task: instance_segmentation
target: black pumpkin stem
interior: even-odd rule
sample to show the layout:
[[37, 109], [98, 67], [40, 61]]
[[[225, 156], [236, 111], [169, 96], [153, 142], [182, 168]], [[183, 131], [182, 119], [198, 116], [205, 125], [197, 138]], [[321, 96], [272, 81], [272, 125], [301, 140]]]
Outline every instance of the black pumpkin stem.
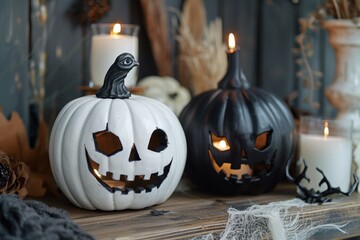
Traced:
[[110, 67], [105, 76], [104, 83], [102, 87], [96, 92], [96, 97], [101, 98], [110, 98], [114, 99], [117, 98], [122, 99], [126, 99], [132, 96], [130, 92], [124, 84], [124, 81], [127, 75], [132, 68], [139, 65], [139, 64], [135, 59], [133, 55], [129, 53], [123, 53], [118, 56], [115, 61]]
[[249, 88], [250, 86], [245, 76], [241, 67], [240, 60], [240, 50], [236, 49], [232, 51], [228, 50], [227, 53], [227, 57], [228, 65], [226, 74], [218, 84], [218, 88], [225, 89]]

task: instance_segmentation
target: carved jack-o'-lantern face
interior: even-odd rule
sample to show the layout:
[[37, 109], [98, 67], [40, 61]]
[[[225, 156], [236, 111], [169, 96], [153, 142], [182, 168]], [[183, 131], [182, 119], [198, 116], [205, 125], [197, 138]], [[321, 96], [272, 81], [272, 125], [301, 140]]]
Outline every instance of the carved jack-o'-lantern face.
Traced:
[[228, 51], [228, 69], [224, 77], [218, 84], [218, 89], [211, 90], [194, 97], [184, 109], [179, 117], [186, 135], [188, 147], [188, 156], [185, 170], [190, 179], [201, 188], [209, 192], [230, 194], [239, 193], [259, 194], [270, 190], [282, 179], [287, 161], [292, 158], [294, 151], [294, 126], [291, 114], [281, 101], [269, 93], [257, 88], [251, 88], [240, 68], [240, 58], [238, 50]]
[[186, 172], [193, 181], [202, 188], [210, 192], [221, 193], [248, 193], [255, 194], [270, 191], [282, 177], [286, 163], [292, 156], [294, 143], [292, 119], [290, 115], [276, 98], [266, 93], [256, 89], [241, 90], [218, 90], [210, 91], [195, 97], [179, 116], [186, 134], [188, 146], [188, 155]]
[[130, 53], [121, 53], [110, 67], [104, 79], [104, 84], [98, 91], [95, 96], [87, 96], [76, 99], [66, 105], [58, 115], [51, 132], [49, 147], [50, 162], [54, 177], [58, 185], [65, 195], [77, 206], [89, 209], [114, 210], [143, 208], [164, 202], [172, 194], [181, 178], [184, 169], [186, 156], [186, 143], [184, 133], [180, 124], [174, 113], [162, 103], [142, 96], [131, 95], [123, 83], [129, 71], [139, 64]]
[[[153, 173], [144, 172], [143, 174], [135, 175], [131, 181], [128, 175], [120, 173], [120, 178], [118, 179], [113, 176], [113, 170], [107, 171], [105, 175], [100, 174], [99, 170], [101, 162], [92, 159], [89, 154], [86, 148], [85, 148], [87, 164], [90, 172], [108, 191], [112, 192], [119, 191], [123, 194], [128, 194], [129, 191], [133, 191], [136, 193], [140, 193], [145, 190], [145, 192], [151, 192], [154, 187], [159, 188], [168, 175], [171, 166], [172, 160], [163, 167], [162, 174], [158, 172], [151, 172]], [[123, 150], [123, 146], [120, 137], [107, 129], [93, 133], [94, 142], [96, 151], [108, 157], [115, 155]], [[151, 135], [147, 149], [149, 151], [160, 153], [166, 149], [168, 145], [168, 141], [166, 133], [160, 129], [155, 129]], [[136, 161], [151, 161], [151, 159], [142, 159], [139, 154], [134, 142], [131, 147], [130, 153], [127, 159], [115, 159], [115, 161], [127, 161], [130, 163]]]
[[186, 172], [193, 181], [202, 188], [210, 192], [221, 193], [248, 193], [255, 194], [270, 191], [282, 177], [285, 169], [286, 162], [292, 157], [294, 140], [293, 135], [293, 126], [291, 117], [278, 100], [265, 92], [255, 89], [245, 90], [218, 90], [210, 91], [193, 98], [192, 102], [186, 107], [180, 116], [180, 120], [186, 133], [188, 148], [188, 155]]
[[[223, 176], [225, 180], [231, 181], [235, 183], [251, 182], [258, 181], [263, 176], [270, 175], [274, 163], [274, 159], [276, 155], [276, 149], [271, 148], [271, 139], [272, 131], [271, 130], [259, 134], [253, 138], [247, 138], [239, 139], [240, 142], [239, 147], [234, 147], [233, 153], [230, 153], [231, 147], [229, 142], [226, 137], [220, 137], [210, 132], [209, 158], [214, 169], [217, 173]], [[261, 153], [263, 157], [265, 155], [267, 157], [258, 158], [257, 153]], [[247, 143], [247, 139], [254, 139], [254, 142]]]
[[130, 99], [100, 99], [93, 96], [86, 96], [75, 100], [64, 107], [53, 127], [50, 145], [52, 167], [55, 179], [62, 191], [75, 205], [89, 209], [113, 210], [142, 208], [164, 202], [172, 193], [180, 180], [185, 165], [186, 153], [186, 141], [181, 125], [172, 111], [159, 102], [145, 97], [133, 95]]

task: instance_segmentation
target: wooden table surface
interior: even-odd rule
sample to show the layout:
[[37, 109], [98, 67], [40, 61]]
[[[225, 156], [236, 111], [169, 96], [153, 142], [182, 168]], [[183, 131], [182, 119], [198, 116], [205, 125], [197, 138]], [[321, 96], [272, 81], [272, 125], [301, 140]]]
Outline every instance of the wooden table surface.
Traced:
[[[86, 210], [75, 207], [64, 197], [50, 197], [43, 200], [50, 206], [61, 208], [67, 210], [74, 222], [78, 224], [83, 230], [91, 234], [97, 239], [186, 239], [211, 233], [219, 234], [224, 230], [228, 217], [227, 208], [232, 207], [240, 209], [244, 209], [254, 204], [265, 204], [270, 202], [293, 199], [295, 195], [295, 190], [294, 186], [287, 184], [280, 184], [276, 189], [269, 193], [256, 196], [216, 196], [207, 194], [181, 187], [163, 204], [140, 210], [129, 210], [113, 212], [93, 211]], [[334, 198], [332, 203], [320, 205], [310, 205], [305, 207], [300, 214], [300, 221], [307, 221], [311, 220], [315, 224], [319, 222], [330, 222], [340, 224], [347, 224], [343, 229], [348, 233], [344, 234], [336, 230], [329, 230], [317, 233], [310, 239], [344, 239], [359, 235], [360, 237], [360, 194], [356, 192], [349, 197], [338, 196]], [[295, 215], [300, 209], [290, 209], [290, 214]], [[155, 213], [164, 213], [159, 215]]]

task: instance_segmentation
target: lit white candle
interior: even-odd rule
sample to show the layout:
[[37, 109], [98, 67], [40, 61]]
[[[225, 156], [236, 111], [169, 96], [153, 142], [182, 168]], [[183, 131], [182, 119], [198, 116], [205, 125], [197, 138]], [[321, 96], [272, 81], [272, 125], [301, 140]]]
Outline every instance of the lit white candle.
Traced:
[[[318, 168], [323, 171], [324, 174], [329, 181], [332, 187], [339, 187], [343, 191], [348, 191], [350, 186], [351, 176], [352, 143], [351, 140], [344, 137], [336, 136], [329, 136], [329, 131], [332, 131], [328, 127], [327, 121], [324, 125], [324, 135], [307, 134], [301, 133], [300, 136], [300, 160], [304, 159], [308, 167], [306, 175], [311, 181], [302, 180], [301, 185], [309, 189], [313, 188], [313, 189], [321, 191], [328, 189], [325, 183], [319, 187], [319, 183], [324, 177], [315, 169]], [[300, 170], [302, 172], [303, 165]]]
[[[138, 39], [137, 35], [126, 35], [122, 33], [120, 24], [115, 24], [112, 31], [107, 34], [96, 34], [92, 35], [90, 63], [91, 75], [93, 83], [98, 86], [102, 86], [104, 79], [106, 73], [115, 60], [116, 57], [122, 53], [126, 52], [131, 53], [138, 61]], [[125, 85], [129, 87], [136, 85], [137, 77], [137, 70], [135, 69], [130, 71], [128, 75], [125, 79]]]

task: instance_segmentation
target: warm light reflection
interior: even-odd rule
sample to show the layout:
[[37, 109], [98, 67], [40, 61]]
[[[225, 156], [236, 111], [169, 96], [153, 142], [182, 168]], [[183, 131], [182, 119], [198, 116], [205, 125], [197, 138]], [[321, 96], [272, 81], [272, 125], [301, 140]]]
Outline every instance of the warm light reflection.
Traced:
[[326, 139], [328, 137], [329, 133], [328, 123], [329, 122], [325, 121], [324, 126], [324, 139]]
[[97, 169], [94, 169], [94, 173], [100, 178], [101, 178], [101, 174], [99, 173]]
[[234, 52], [235, 50], [236, 45], [235, 40], [234, 34], [232, 33], [229, 34], [228, 42], [229, 50], [230, 52]]
[[116, 23], [113, 28], [112, 32], [110, 33], [115, 34], [119, 34], [121, 31], [121, 25], [118, 23]]

